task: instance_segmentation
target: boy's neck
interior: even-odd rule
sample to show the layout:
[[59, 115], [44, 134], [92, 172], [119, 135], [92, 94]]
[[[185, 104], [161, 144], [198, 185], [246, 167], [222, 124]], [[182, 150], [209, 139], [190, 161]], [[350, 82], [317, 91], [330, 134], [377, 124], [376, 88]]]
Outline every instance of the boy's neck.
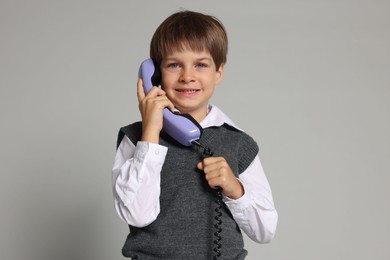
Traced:
[[184, 114], [186, 113], [190, 115], [199, 123], [205, 119], [208, 114], [209, 110], [209, 106], [208, 105], [203, 109], [201, 110], [203, 111], [195, 111], [191, 112], [181, 111], [180, 112]]

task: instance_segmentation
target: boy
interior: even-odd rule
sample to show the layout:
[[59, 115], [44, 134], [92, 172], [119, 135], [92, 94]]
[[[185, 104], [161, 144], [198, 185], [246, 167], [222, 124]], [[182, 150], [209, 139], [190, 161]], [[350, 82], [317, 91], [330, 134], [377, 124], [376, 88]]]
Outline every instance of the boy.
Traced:
[[[274, 205], [271, 190], [262, 168], [258, 154], [258, 147], [254, 140], [237, 127], [221, 110], [209, 103], [215, 87], [222, 80], [227, 52], [227, 36], [223, 25], [214, 17], [190, 11], [182, 11], [169, 16], [157, 29], [151, 41], [150, 56], [160, 67], [162, 77], [161, 88], [154, 87], [148, 94], [144, 93], [142, 80], [138, 80], [137, 93], [142, 120], [121, 129], [118, 139], [118, 145], [113, 170], [113, 189], [116, 212], [129, 225], [130, 231], [122, 251], [123, 255], [135, 259], [212, 259], [214, 255], [214, 226], [216, 190], [220, 189], [223, 193], [221, 233], [222, 238], [221, 259], [244, 259], [247, 253], [244, 247], [241, 229], [253, 240], [260, 243], [270, 242], [274, 235], [278, 217]], [[199, 148], [182, 146], [176, 142], [162, 130], [163, 125], [162, 112], [166, 107], [192, 116], [204, 128], [200, 143], [213, 151], [213, 156], [203, 158]]]

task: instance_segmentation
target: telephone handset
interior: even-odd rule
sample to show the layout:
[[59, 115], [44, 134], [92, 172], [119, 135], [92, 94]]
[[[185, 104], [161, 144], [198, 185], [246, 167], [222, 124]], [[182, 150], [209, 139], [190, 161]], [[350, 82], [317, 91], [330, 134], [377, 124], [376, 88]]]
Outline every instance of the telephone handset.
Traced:
[[[191, 146], [195, 142], [196, 142], [200, 139], [202, 132], [202, 128], [194, 118], [188, 114], [173, 113], [166, 107], [163, 112], [163, 127], [164, 131], [168, 133], [171, 137], [181, 144], [185, 146]], [[158, 66], [155, 65], [152, 59], [147, 59], [141, 63], [138, 76], [143, 80], [144, 90], [146, 94], [151, 90], [153, 86], [159, 86], [161, 83], [161, 74]]]
[[[181, 144], [185, 146], [195, 145], [203, 149], [203, 157], [209, 157], [213, 155], [213, 152], [199, 143], [203, 129], [195, 119], [191, 115], [187, 114], [173, 113], [166, 107], [163, 112], [163, 129], [174, 139]], [[153, 86], [159, 86], [161, 83], [161, 73], [158, 66], [154, 63], [152, 59], [147, 59], [141, 63], [138, 76], [143, 80], [144, 90], [146, 95], [151, 90]], [[214, 226], [216, 230], [214, 233], [215, 238], [213, 250], [215, 254], [213, 259], [217, 259], [222, 256], [220, 250], [222, 245], [221, 241], [222, 239], [221, 235], [222, 213], [222, 191], [219, 187], [217, 190], [217, 195], [215, 212], [216, 214], [214, 218], [216, 222], [215, 222]]]

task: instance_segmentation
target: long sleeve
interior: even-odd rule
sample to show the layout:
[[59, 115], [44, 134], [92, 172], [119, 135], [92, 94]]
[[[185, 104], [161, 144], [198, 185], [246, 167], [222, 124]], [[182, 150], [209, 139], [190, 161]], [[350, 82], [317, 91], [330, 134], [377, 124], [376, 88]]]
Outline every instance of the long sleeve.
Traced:
[[227, 205], [239, 227], [253, 240], [260, 243], [269, 243], [274, 237], [277, 225], [278, 215], [274, 205], [271, 189], [262, 167], [259, 156], [256, 156], [254, 160], [244, 172], [240, 174], [239, 179], [244, 188], [244, 195], [240, 198], [236, 200], [232, 200], [226, 197], [224, 199], [225, 204]]
[[163, 146], [146, 142], [138, 142], [136, 146], [125, 136], [122, 140], [117, 150], [112, 171], [112, 180], [115, 208], [118, 214], [123, 221], [132, 226], [141, 227], [145, 226], [153, 222], [157, 217], [160, 211], [160, 205], [159, 201], [160, 191], [160, 173], [167, 152], [167, 148]]

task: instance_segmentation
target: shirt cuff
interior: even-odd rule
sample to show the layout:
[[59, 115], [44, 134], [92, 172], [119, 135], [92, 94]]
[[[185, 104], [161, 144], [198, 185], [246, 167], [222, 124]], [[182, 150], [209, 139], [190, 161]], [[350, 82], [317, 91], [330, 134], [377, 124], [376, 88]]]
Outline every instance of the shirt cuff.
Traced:
[[232, 199], [226, 196], [225, 195], [223, 200], [228, 207], [232, 214], [233, 213], [237, 213], [242, 212], [251, 205], [251, 203], [250, 194], [247, 192], [245, 187], [243, 183], [241, 182], [240, 182], [244, 190], [244, 192], [243, 196], [238, 199]]
[[162, 164], [164, 163], [168, 148], [164, 146], [158, 144], [142, 141], [137, 142], [137, 143], [134, 155], [134, 159], [144, 161], [147, 159], [147, 161], [153, 161], [157, 164]]

